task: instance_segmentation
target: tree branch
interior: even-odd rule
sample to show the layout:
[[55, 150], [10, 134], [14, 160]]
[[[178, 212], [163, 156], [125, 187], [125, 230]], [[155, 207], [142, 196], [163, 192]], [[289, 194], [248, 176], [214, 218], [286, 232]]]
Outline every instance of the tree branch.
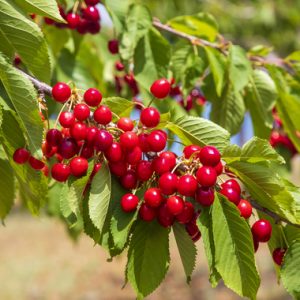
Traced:
[[40, 93], [42, 93], [51, 96], [52, 94], [52, 87], [45, 83], [40, 81], [37, 79], [33, 77], [21, 70], [17, 68], [17, 70], [21, 73], [28, 79], [32, 82], [34, 86], [38, 91]]
[[250, 202], [253, 207], [258, 210], [268, 215], [274, 219], [275, 223], [278, 223], [283, 222], [290, 225], [295, 227], [300, 228], [300, 226], [299, 224], [295, 224], [291, 222], [285, 218], [278, 215], [277, 213], [273, 212], [266, 208], [262, 206], [256, 202], [252, 199], [250, 199]]

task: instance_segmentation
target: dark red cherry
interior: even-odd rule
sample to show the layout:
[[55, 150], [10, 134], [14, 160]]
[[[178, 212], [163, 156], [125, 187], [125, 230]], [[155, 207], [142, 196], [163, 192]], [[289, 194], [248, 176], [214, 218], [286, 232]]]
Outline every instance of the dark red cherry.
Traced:
[[71, 12], [69, 13], [68, 13], [66, 18], [68, 25], [69, 28], [71, 29], [75, 29], [78, 25], [80, 21], [80, 19], [79, 15]]
[[88, 127], [87, 129], [87, 133], [86, 140], [89, 145], [93, 145], [95, 141], [96, 136], [99, 130], [97, 129], [99, 128], [93, 127]]
[[75, 140], [80, 141], [85, 139], [87, 135], [87, 127], [85, 123], [79, 122], [75, 122], [73, 126], [71, 127], [70, 132], [71, 135]]
[[53, 178], [54, 179], [59, 182], [64, 182], [67, 180], [71, 173], [71, 170], [69, 166], [65, 164], [61, 163], [57, 163], [53, 165], [51, 170], [51, 174]]
[[53, 147], [57, 146], [61, 143], [62, 139], [62, 135], [61, 131], [60, 131], [56, 129], [51, 129], [47, 132], [46, 139], [47, 143], [51, 146]]
[[108, 131], [104, 130], [98, 130], [98, 131], [95, 136], [94, 143], [95, 146], [98, 151], [105, 151], [109, 149], [112, 145], [113, 141], [113, 137], [112, 136]]
[[30, 156], [29, 159], [29, 163], [32, 168], [36, 170], [40, 170], [44, 168], [45, 164], [45, 163], [40, 160], [37, 159], [32, 156]]
[[125, 157], [126, 162], [131, 165], [136, 165], [141, 161], [142, 157], [142, 152], [140, 147], [138, 146], [137, 146], [130, 150], [131, 151], [126, 152]]
[[194, 213], [194, 208], [193, 204], [187, 201], [184, 203], [184, 207], [182, 212], [176, 216], [177, 221], [182, 224], [185, 224], [190, 222], [193, 217]]
[[162, 195], [161, 190], [158, 188], [150, 188], [145, 192], [144, 196], [144, 200], [147, 206], [154, 208], [156, 208], [160, 206], [164, 199]]
[[144, 203], [143, 203], [140, 208], [139, 211], [139, 215], [141, 219], [147, 222], [149, 222], [155, 219], [157, 215], [157, 210], [148, 206]]
[[174, 216], [169, 210], [166, 203], [165, 203], [161, 205], [158, 210], [158, 214], [157, 218], [160, 225], [164, 227], [168, 227], [172, 226], [175, 220]]
[[99, 12], [96, 7], [92, 6], [87, 6], [86, 8], [82, 10], [82, 13], [83, 17], [89, 21], [96, 22], [100, 20], [100, 16]]
[[269, 221], [268, 220], [260, 219], [254, 223], [251, 230], [253, 235], [254, 239], [260, 242], [267, 242], [270, 240], [272, 231], [272, 227]]
[[172, 196], [168, 198], [166, 202], [168, 210], [175, 216], [179, 214], [183, 211], [184, 207], [184, 201], [181, 197], [177, 196]]
[[202, 188], [198, 188], [196, 192], [195, 199], [198, 203], [204, 206], [209, 206], [213, 204], [214, 200], [214, 191], [212, 188], [208, 188], [200, 187]]
[[17, 149], [16, 149], [13, 155], [13, 159], [16, 163], [21, 164], [23, 164], [27, 162], [30, 156], [30, 152], [24, 148], [19, 148]]
[[119, 51], [119, 45], [118, 40], [110, 40], [108, 43], [108, 49], [111, 54], [117, 54]]
[[123, 157], [123, 154], [122, 149], [119, 143], [117, 142], [113, 142], [110, 148], [105, 151], [105, 157], [106, 157], [108, 161], [112, 162], [116, 162], [120, 161]]
[[277, 265], [281, 266], [283, 261], [284, 256], [286, 252], [286, 249], [284, 248], [278, 248], [274, 249], [274, 250], [272, 254], [273, 260]]
[[127, 168], [127, 164], [123, 161], [119, 161], [117, 162], [113, 162], [115, 163], [109, 162], [109, 166], [111, 173], [119, 177], [120, 177], [126, 174]]
[[126, 189], [130, 190], [135, 188], [137, 184], [137, 180], [136, 173], [132, 170], [128, 170], [121, 178], [120, 180], [123, 187]]
[[72, 138], [64, 138], [61, 142], [59, 146], [57, 151], [64, 159], [68, 159], [72, 157], [78, 153], [78, 147], [76, 141]]

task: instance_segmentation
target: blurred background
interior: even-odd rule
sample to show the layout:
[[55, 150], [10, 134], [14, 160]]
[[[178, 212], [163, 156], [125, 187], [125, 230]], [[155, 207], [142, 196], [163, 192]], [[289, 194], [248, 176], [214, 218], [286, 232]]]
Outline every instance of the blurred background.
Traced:
[[[107, 254], [100, 248], [93, 245], [92, 241], [84, 236], [77, 237], [77, 241], [69, 237], [65, 225], [58, 220], [51, 218], [42, 213], [41, 218], [34, 218], [26, 214], [18, 205], [8, 217], [0, 231], [0, 280], [1, 284], [0, 293], [0, 300], [21, 299], [80, 299], [84, 300], [105, 299], [134, 299], [134, 292], [128, 284], [122, 291], [123, 281], [123, 272], [126, 260], [122, 255], [111, 262], [107, 262]], [[254, 46], [261, 45], [273, 47], [275, 54], [283, 57], [300, 48], [299, 42], [300, 14], [300, 0], [273, 0], [255, 1], [245, 0], [241, 1], [215, 0], [206, 1], [194, 0], [183, 1], [179, 0], [140, 0], [151, 8], [153, 15], [164, 21], [178, 15], [193, 14], [201, 11], [211, 13], [216, 19], [220, 26], [220, 31], [227, 39], [248, 49]], [[171, 248], [172, 262], [169, 273], [162, 285], [151, 295], [146, 299], [178, 299], [221, 300], [240, 299], [221, 284], [216, 289], [212, 289], [208, 281], [208, 270], [201, 239], [197, 244], [199, 254], [191, 286], [186, 285], [182, 266], [173, 240], [171, 240]], [[259, 270], [262, 277], [262, 281], [258, 296], [259, 300], [280, 300], [291, 299], [278, 284], [271, 257], [266, 246], [261, 246], [256, 255]], [[241, 142], [252, 134], [251, 127], [246, 119], [243, 129], [243, 135], [237, 138], [237, 142]], [[299, 182], [297, 164], [292, 169], [294, 182]], [[76, 236], [75, 230], [72, 237]], [[299, 160], [296, 156], [295, 161]]]

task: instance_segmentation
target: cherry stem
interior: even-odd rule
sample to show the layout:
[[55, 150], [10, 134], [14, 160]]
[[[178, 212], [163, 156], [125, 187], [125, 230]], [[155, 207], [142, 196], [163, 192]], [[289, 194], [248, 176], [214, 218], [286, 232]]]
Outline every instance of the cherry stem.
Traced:
[[58, 115], [55, 122], [54, 127], [56, 129], [58, 122], [59, 118], [61, 114], [64, 110], [68, 102], [69, 101], [65, 102], [58, 114]]

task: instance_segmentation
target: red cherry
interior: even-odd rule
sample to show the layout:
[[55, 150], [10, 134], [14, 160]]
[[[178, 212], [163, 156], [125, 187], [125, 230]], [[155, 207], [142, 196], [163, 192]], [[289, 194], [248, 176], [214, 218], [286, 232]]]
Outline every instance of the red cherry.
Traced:
[[95, 146], [98, 151], [104, 151], [108, 150], [111, 146], [113, 142], [113, 138], [111, 134], [108, 131], [104, 130], [98, 130], [98, 131], [95, 136], [94, 140]]
[[108, 49], [111, 54], [117, 54], [119, 51], [119, 44], [118, 40], [110, 40], [108, 43]]
[[[195, 160], [198, 156], [199, 158], [200, 150], [201, 152], [201, 147], [197, 145], [191, 145], [184, 147], [183, 152], [185, 158], [188, 159], [193, 155], [193, 157]], [[192, 154], [197, 153], [197, 155], [194, 155]]]
[[24, 148], [19, 148], [17, 149], [16, 149], [13, 155], [13, 159], [16, 163], [21, 164], [23, 164], [27, 162], [30, 156], [30, 152]]
[[259, 247], [259, 241], [257, 241], [253, 236], [253, 242], [254, 250], [256, 253]]
[[180, 194], [184, 196], [191, 197], [192, 197], [195, 195], [198, 185], [198, 183], [195, 177], [192, 175], [187, 174], [180, 177], [178, 181], [178, 187], [177, 189]]
[[65, 111], [67, 112], [62, 112], [59, 117], [59, 122], [61, 126], [65, 128], [69, 128], [72, 127], [75, 122], [75, 117], [73, 113], [74, 112], [69, 112]]
[[51, 25], [55, 23], [55, 21], [49, 18], [45, 17], [44, 20], [47, 25]]
[[51, 170], [51, 174], [53, 178], [54, 179], [59, 182], [64, 182], [67, 180], [71, 173], [71, 170], [69, 166], [65, 164], [61, 163], [57, 163], [53, 165]]
[[112, 120], [112, 113], [110, 109], [106, 106], [102, 105], [96, 109], [94, 113], [94, 120], [99, 124], [105, 125], [109, 124]]
[[95, 163], [95, 164], [92, 171], [91, 175], [92, 179], [100, 170], [102, 165], [100, 164], [102, 163]]
[[68, 159], [72, 157], [78, 153], [78, 147], [76, 141], [72, 138], [64, 138], [61, 142], [59, 146], [57, 151], [64, 159]]
[[272, 231], [272, 227], [269, 221], [268, 220], [260, 219], [254, 223], [251, 230], [253, 235], [254, 239], [260, 242], [268, 242], [270, 239]]
[[133, 170], [129, 170], [121, 177], [120, 182], [121, 180], [121, 185], [126, 189], [130, 190], [135, 188], [137, 184], [137, 178], [135, 172]]
[[220, 159], [221, 157], [219, 152], [215, 147], [211, 146], [206, 146], [202, 148], [200, 154], [200, 160], [203, 165], [207, 166], [211, 166], [215, 167], [220, 161]]
[[52, 157], [57, 151], [57, 147], [53, 147], [48, 144], [47, 141], [43, 141], [42, 144], [42, 149], [43, 155], [47, 157], [48, 158]]
[[158, 152], [162, 151], [165, 148], [167, 140], [164, 135], [156, 130], [150, 133], [147, 139], [147, 141], [149, 145], [151, 151]]
[[142, 220], [149, 222], [156, 218], [157, 214], [157, 211], [153, 208], [149, 207], [144, 203], [143, 203], [140, 208], [139, 211], [139, 215]]
[[69, 12], [71, 13], [68, 13], [66, 18], [68, 25], [69, 28], [74, 29], [77, 27], [80, 21], [80, 19], [79, 15]]
[[123, 71], [125, 67], [124, 66], [120, 61], [119, 61], [115, 63], [115, 67], [117, 71]]
[[138, 135], [139, 145], [140, 147], [143, 152], [149, 152], [150, 150], [149, 144], [147, 139], [149, 135], [150, 134], [144, 133], [142, 133]]
[[159, 98], [157, 99], [162, 99], [168, 96], [169, 92], [170, 92], [171, 86], [167, 79], [163, 78], [161, 79], [159, 79], [154, 82], [151, 87], [150, 90], [154, 97]]
[[164, 199], [159, 188], [150, 188], [145, 192], [144, 196], [144, 200], [147, 206], [154, 208], [156, 208], [160, 206]]
[[98, 22], [89, 22], [88, 25], [88, 32], [92, 34], [96, 34], [100, 31], [101, 27], [100, 23]]
[[286, 252], [286, 249], [284, 248], [277, 248], [273, 250], [272, 256], [274, 261], [277, 265], [281, 266], [283, 261], [284, 256]]
[[78, 121], [83, 121], [89, 118], [90, 114], [90, 110], [88, 106], [88, 105], [81, 103], [83, 104], [77, 104], [74, 108], [74, 115]]
[[169, 151], [165, 151], [160, 153], [159, 157], [162, 158], [169, 167], [171, 169], [173, 169], [175, 167], [176, 163], [176, 156], [173, 152]]
[[194, 243], [198, 241], [201, 237], [201, 232], [199, 231], [198, 230], [197, 234], [192, 237], [192, 239]]
[[122, 130], [126, 132], [127, 131], [132, 131], [134, 127], [134, 123], [133, 122], [130, 118], [124, 117], [123, 117], [119, 119], [117, 123], [117, 127]]
[[206, 187], [211, 187], [215, 185], [217, 179], [217, 175], [215, 169], [209, 166], [204, 166], [202, 167], [201, 167], [197, 170], [196, 175], [198, 181], [201, 186]]
[[94, 6], [99, 3], [99, 0], [85, 0], [85, 3], [88, 5]]
[[82, 10], [82, 13], [83, 17], [89, 21], [96, 22], [100, 20], [100, 16], [99, 12], [97, 8], [93, 6], [87, 6], [86, 8]]
[[223, 172], [223, 166], [221, 160], [214, 168], [218, 176], [222, 174]]
[[139, 140], [137, 134], [131, 131], [128, 131], [121, 134], [120, 139], [120, 143], [122, 148], [126, 150], [131, 150], [139, 144]]
[[88, 32], [89, 24], [88, 20], [81, 18], [80, 19], [76, 29], [79, 34], [86, 34]]
[[194, 213], [194, 208], [193, 204], [187, 201], [184, 203], [184, 207], [182, 212], [176, 216], [177, 221], [182, 224], [186, 224], [186, 223], [190, 222], [193, 217]]
[[202, 188], [197, 189], [195, 197], [196, 201], [203, 206], [209, 206], [213, 204], [214, 200], [214, 190], [211, 188], [206, 188], [200, 187]]
[[142, 152], [139, 146], [136, 146], [131, 150], [126, 153], [125, 158], [126, 162], [131, 165], [136, 165], [139, 163], [142, 158]]
[[119, 177], [120, 177], [126, 174], [127, 168], [127, 166], [125, 162], [123, 161], [119, 161], [114, 163], [110, 162], [109, 161], [109, 166], [111, 173]]
[[85, 123], [79, 122], [75, 122], [73, 126], [71, 127], [70, 132], [71, 136], [76, 140], [78, 141], [83, 140], [86, 138], [87, 134], [87, 127]]
[[66, 137], [64, 138], [69, 137], [70, 137], [70, 129], [68, 128], [62, 128], [61, 130], [63, 137]]
[[58, 102], [63, 103], [67, 101], [70, 98], [71, 94], [71, 90], [69, 86], [65, 83], [61, 82], [59, 82], [55, 84], [52, 89], [52, 95], [55, 101], [56, 100]]
[[30, 156], [29, 159], [29, 163], [32, 168], [36, 170], [40, 170], [44, 168], [45, 164], [45, 163], [40, 160], [37, 159], [32, 156]]
[[185, 227], [187, 232], [190, 236], [192, 239], [196, 237], [199, 233], [200, 232], [198, 227], [195, 222], [189, 222]]
[[84, 145], [81, 151], [81, 157], [88, 159], [91, 159], [89, 158], [93, 157], [94, 153], [94, 149], [93, 146], [88, 145]]
[[111, 146], [108, 150], [105, 151], [105, 157], [106, 157], [108, 161], [112, 162], [116, 162], [121, 160], [123, 158], [123, 154], [122, 149], [119, 143], [117, 142], [113, 142]]
[[238, 205], [240, 201], [240, 195], [237, 191], [232, 188], [228, 187], [222, 187], [222, 190], [221, 188], [220, 193], [226, 197], [229, 201], [235, 203], [233, 204]]
[[241, 193], [241, 189], [239, 183], [234, 179], [231, 179], [227, 180], [221, 185], [223, 189], [224, 188], [229, 187], [233, 189], [239, 194]]
[[73, 176], [80, 177], [86, 174], [86, 173], [88, 169], [88, 162], [85, 158], [81, 157], [76, 157], [71, 160], [70, 165], [71, 173]]
[[138, 180], [142, 181], [146, 181], [150, 179], [153, 173], [152, 164], [150, 161], [141, 160], [137, 165], [136, 170], [136, 172]]
[[171, 195], [175, 193], [177, 189], [178, 182], [178, 178], [175, 174], [171, 173], [164, 173], [160, 178], [158, 183], [161, 190], [163, 194], [167, 195]]
[[89, 88], [84, 94], [84, 100], [89, 106], [94, 107], [98, 106], [101, 102], [102, 98], [102, 94], [100, 93], [98, 89], [94, 88]]
[[173, 169], [172, 165], [170, 165], [168, 160], [162, 157], [157, 157], [152, 161], [153, 169], [157, 174], [161, 175], [167, 172], [169, 172]]
[[241, 216], [246, 219], [250, 218], [250, 217], [252, 214], [252, 206], [247, 200], [241, 199], [237, 207], [238, 207]]
[[87, 133], [86, 140], [89, 145], [93, 145], [95, 141], [96, 136], [98, 132], [98, 128], [94, 127], [88, 127], [87, 129]]
[[143, 125], [149, 128], [155, 127], [159, 124], [160, 120], [160, 114], [159, 112], [156, 108], [152, 107], [148, 107], [144, 109], [143, 109], [140, 116], [140, 120]]
[[46, 139], [47, 143], [51, 146], [53, 147], [57, 146], [61, 143], [62, 139], [62, 134], [59, 130], [55, 129], [51, 129], [47, 132]]
[[166, 204], [167, 202], [167, 206], [170, 212], [175, 216], [179, 214], [183, 211], [184, 207], [184, 201], [181, 197], [177, 196], [172, 196], [168, 198]]
[[123, 195], [121, 199], [121, 206], [124, 212], [131, 212], [135, 210], [136, 210], [137, 207], [139, 202], [139, 198], [135, 195], [130, 193], [126, 193], [128, 194]]
[[161, 226], [165, 227], [169, 227], [173, 225], [175, 218], [174, 220], [174, 216], [169, 210], [166, 203], [164, 203], [158, 210], [158, 214], [157, 219]]

